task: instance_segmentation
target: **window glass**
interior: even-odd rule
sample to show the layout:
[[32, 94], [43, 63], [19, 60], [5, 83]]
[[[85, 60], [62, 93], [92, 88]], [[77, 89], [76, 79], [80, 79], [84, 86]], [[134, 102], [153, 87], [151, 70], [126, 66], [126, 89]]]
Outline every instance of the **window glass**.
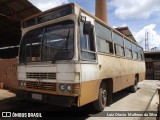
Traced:
[[95, 26], [96, 30], [96, 36], [97, 36], [105, 40], [112, 41], [112, 35], [111, 30], [106, 27], [105, 27], [102, 25], [96, 22]]
[[119, 45], [115, 45], [115, 51], [116, 55], [120, 56], [124, 56], [124, 48], [123, 47]]
[[57, 51], [60, 47], [62, 49], [60, 50], [64, 52], [59, 53], [62, 54], [58, 56], [57, 55], [58, 59], [64, 59], [66, 58], [71, 59], [73, 56], [73, 46], [74, 30], [74, 24], [69, 24], [67, 25], [62, 29], [62, 28], [58, 26], [56, 27], [50, 26], [45, 29], [45, 32], [43, 40], [42, 51], [42, 60], [50, 60], [51, 58], [54, 59], [54, 57], [57, 53]]
[[108, 44], [110, 43], [105, 40], [98, 38], [97, 39], [97, 47], [99, 52], [110, 53], [111, 52], [109, 47], [110, 45]]
[[89, 48], [87, 47], [88, 41], [88, 35], [84, 35], [83, 32], [83, 22], [82, 25], [80, 27], [81, 30], [80, 35], [80, 43], [81, 49], [86, 50]]
[[132, 50], [136, 52], [138, 52], [137, 45], [136, 45], [132, 43]]
[[82, 22], [80, 26], [81, 31], [80, 29], [81, 33], [80, 31], [80, 39], [81, 49], [91, 51], [95, 51], [94, 41], [94, 37], [93, 33], [89, 35], [84, 35], [83, 33], [83, 29], [84, 23]]
[[138, 53], [133, 51], [133, 59], [138, 59]]
[[138, 52], [141, 54], [143, 54], [143, 48], [142, 48], [138, 46], [137, 45]]
[[83, 34], [83, 28], [84, 24], [85, 23], [81, 22], [80, 27], [80, 40], [81, 54], [81, 59], [84, 60], [95, 60], [96, 58], [95, 53], [93, 52], [95, 52], [94, 37], [93, 31], [88, 35]]
[[81, 51], [81, 58], [84, 60], [95, 60], [96, 58], [95, 53], [93, 53], [86, 51]]
[[138, 60], [141, 60], [142, 62], [143, 58], [142, 54], [138, 53]]
[[131, 49], [132, 47], [131, 46], [131, 42], [126, 39], [124, 39], [125, 47], [126, 48]]
[[138, 46], [137, 45], [138, 53], [138, 59], [142, 61], [143, 59], [143, 48], [142, 48]]
[[131, 50], [126, 48], [125, 51], [125, 56], [128, 58], [132, 58], [132, 51]]
[[132, 43], [132, 47], [133, 59], [138, 59], [138, 52], [137, 45], [136, 45]]
[[114, 43], [115, 43], [119, 45], [124, 46], [123, 43], [123, 38], [119, 35], [117, 33], [113, 32], [113, 39]]
[[[24, 49], [23, 54], [22, 51], [20, 51], [20, 61], [21, 63], [21, 58], [24, 57], [23, 59], [24, 61], [22, 62], [26, 62], [39, 61], [41, 60], [41, 56], [40, 49], [41, 51], [40, 47], [41, 49], [41, 43], [43, 31], [42, 27], [41, 29], [35, 30], [32, 32], [27, 33], [24, 37], [22, 41], [23, 44], [23, 42], [26, 43], [22, 45], [21, 43], [21, 49]], [[24, 54], [27, 56], [25, 56], [21, 55]]]
[[132, 45], [130, 41], [126, 39], [124, 39], [125, 47], [125, 56], [128, 58], [132, 58]]
[[22, 39], [20, 46], [20, 52], [19, 59], [20, 63], [31, 62], [44, 61], [63, 60], [69, 60], [73, 58], [74, 54], [74, 22], [70, 20], [66, 20], [68, 21], [65, 21], [50, 25], [36, 29], [33, 30], [27, 33], [26, 33]]

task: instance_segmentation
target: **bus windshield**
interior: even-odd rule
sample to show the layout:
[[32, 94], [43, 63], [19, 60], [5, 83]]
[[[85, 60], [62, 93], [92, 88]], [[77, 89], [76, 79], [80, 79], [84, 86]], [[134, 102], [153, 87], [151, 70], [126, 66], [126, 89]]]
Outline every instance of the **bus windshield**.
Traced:
[[73, 58], [74, 52], [74, 22], [70, 20], [68, 20], [66, 21], [54, 24], [33, 30], [27, 33], [26, 33], [22, 39], [20, 47], [19, 61], [20, 63], [35, 62], [46, 61], [65, 60], [69, 60]]

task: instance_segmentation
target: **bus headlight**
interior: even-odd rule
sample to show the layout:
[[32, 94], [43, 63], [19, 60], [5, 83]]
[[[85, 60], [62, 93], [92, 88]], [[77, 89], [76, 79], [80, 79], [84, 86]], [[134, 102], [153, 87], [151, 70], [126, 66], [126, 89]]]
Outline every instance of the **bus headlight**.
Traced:
[[60, 84], [60, 88], [59, 86], [60, 90], [61, 91], [65, 91], [65, 85], [64, 84]]
[[73, 91], [72, 90], [72, 85], [68, 84], [66, 87], [66, 90], [69, 92]]
[[26, 86], [26, 82], [24, 80], [23, 86], [25, 87]]
[[19, 87], [26, 87], [26, 85], [25, 81], [19, 81]]
[[58, 88], [59, 93], [60, 92], [74, 94], [79, 94], [80, 83], [72, 83], [74, 84], [70, 83], [59, 83]]
[[20, 87], [24, 86], [23, 85], [23, 81], [20, 81]]
[[59, 91], [62, 92], [72, 92], [72, 84], [59, 84]]

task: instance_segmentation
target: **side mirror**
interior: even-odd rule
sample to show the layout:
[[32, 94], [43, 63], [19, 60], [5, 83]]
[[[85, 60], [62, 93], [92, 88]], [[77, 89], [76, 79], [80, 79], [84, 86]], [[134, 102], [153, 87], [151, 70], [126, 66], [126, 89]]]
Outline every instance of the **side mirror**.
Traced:
[[93, 31], [93, 26], [90, 21], [85, 21], [84, 23], [83, 30], [83, 34], [88, 35]]

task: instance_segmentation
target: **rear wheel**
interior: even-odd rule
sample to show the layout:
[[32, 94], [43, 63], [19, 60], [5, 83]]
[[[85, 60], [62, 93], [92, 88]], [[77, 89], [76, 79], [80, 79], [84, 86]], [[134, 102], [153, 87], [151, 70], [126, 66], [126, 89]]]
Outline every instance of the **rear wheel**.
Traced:
[[98, 100], [96, 100], [93, 104], [94, 109], [97, 111], [103, 111], [106, 105], [107, 101], [107, 94], [106, 85], [103, 81], [100, 86], [99, 91]]
[[135, 79], [134, 86], [133, 84], [130, 88], [130, 91], [134, 93], [135, 92], [137, 91], [138, 85], [138, 77], [135, 77]]

